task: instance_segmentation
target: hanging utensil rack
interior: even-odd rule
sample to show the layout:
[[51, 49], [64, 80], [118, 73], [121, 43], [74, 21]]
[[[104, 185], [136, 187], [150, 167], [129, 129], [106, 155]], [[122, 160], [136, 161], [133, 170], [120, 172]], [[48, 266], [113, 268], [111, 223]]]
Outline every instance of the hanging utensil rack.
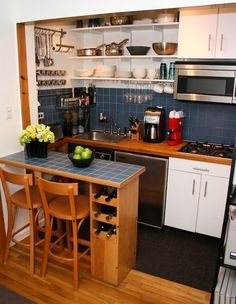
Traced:
[[49, 29], [50, 28], [35, 27], [35, 33], [39, 35], [41, 34], [50, 35], [53, 37], [53, 35], [58, 34], [60, 35], [60, 43], [55, 45], [57, 46], [55, 48], [53, 45], [52, 50], [54, 50], [56, 52], [64, 52], [66, 53], [70, 51], [68, 50], [74, 49], [74, 46], [68, 45], [63, 44], [62, 41], [63, 38], [66, 33], [63, 29], [59, 30]]

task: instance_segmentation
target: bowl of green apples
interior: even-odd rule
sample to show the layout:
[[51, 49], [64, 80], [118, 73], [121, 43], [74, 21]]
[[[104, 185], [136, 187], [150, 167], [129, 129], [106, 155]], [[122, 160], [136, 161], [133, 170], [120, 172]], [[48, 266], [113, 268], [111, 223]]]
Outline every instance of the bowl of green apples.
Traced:
[[81, 146], [82, 145], [79, 145], [75, 147], [74, 152], [68, 154], [68, 157], [71, 161], [75, 167], [84, 168], [90, 166], [94, 158], [94, 153], [90, 148]]

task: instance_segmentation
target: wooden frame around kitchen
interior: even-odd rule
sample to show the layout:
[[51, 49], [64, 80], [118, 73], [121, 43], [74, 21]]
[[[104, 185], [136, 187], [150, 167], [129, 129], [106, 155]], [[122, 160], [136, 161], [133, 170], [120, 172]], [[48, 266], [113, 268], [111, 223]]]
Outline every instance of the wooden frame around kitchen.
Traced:
[[19, 73], [20, 88], [21, 104], [22, 126], [24, 128], [26, 128], [31, 123], [30, 114], [29, 95], [28, 88], [28, 82], [27, 61], [26, 46], [25, 29], [25, 25], [24, 23], [21, 23], [17, 24], [17, 35], [18, 51]]
[[3, 259], [3, 253], [5, 248], [6, 236], [5, 225], [3, 213], [2, 202], [1, 195], [1, 191], [0, 194], [0, 253], [2, 256]]

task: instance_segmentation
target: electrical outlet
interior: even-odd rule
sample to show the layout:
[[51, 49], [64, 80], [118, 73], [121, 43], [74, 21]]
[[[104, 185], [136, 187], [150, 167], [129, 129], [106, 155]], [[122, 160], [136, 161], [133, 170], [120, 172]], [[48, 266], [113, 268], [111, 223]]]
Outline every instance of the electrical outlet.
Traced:
[[6, 119], [8, 120], [12, 119], [12, 107], [11, 106], [7, 106], [6, 109]]
[[38, 116], [39, 121], [40, 119], [44, 119], [44, 112], [40, 112], [39, 111]]

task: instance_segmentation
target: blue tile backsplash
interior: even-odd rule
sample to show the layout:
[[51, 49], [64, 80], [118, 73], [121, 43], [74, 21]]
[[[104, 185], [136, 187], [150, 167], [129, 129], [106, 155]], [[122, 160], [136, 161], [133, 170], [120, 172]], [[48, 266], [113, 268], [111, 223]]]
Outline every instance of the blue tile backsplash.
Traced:
[[[234, 140], [234, 136], [236, 129], [236, 105], [209, 103], [180, 102], [173, 99], [172, 95], [164, 93], [160, 94], [153, 92], [153, 96], [152, 101], [144, 104], [129, 104], [124, 101], [123, 94], [125, 89], [115, 88], [97, 88], [97, 103], [91, 106], [90, 128], [104, 130], [105, 124], [98, 121], [99, 113], [103, 112], [107, 117], [111, 116], [116, 124], [122, 131], [124, 127], [129, 128], [128, 116], [135, 116], [142, 122], [145, 109], [150, 106], [162, 106], [166, 112], [166, 119], [170, 110], [183, 110], [185, 114], [184, 128], [184, 132], [183, 136], [185, 140], [196, 140], [227, 144], [233, 144]], [[39, 101], [40, 103], [39, 112], [44, 112], [44, 119], [39, 121], [46, 124], [59, 123], [63, 123], [63, 112], [60, 108], [60, 97], [72, 97], [72, 89], [58, 89], [54, 90], [39, 90]]]

